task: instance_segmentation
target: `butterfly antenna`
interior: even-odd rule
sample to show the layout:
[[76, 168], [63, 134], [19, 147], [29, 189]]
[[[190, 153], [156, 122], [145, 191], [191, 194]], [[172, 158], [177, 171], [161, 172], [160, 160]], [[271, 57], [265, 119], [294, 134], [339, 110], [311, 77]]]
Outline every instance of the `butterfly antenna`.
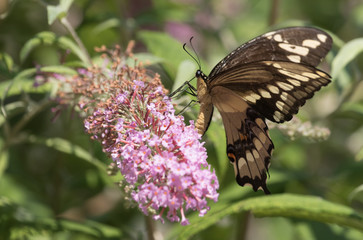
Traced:
[[195, 54], [197, 58], [198, 62], [197, 61], [199, 68], [200, 71], [201, 69], [201, 62], [199, 57], [192, 43], [193, 36], [192, 36], [189, 41], [194, 53], [195, 53]]
[[[200, 70], [201, 68], [200, 61], [198, 55], [195, 55], [198, 57], [196, 58], [190, 53], [188, 53], [190, 52], [186, 50], [186, 43], [184, 43], [183, 46], [184, 51], [198, 64]], [[193, 51], [195, 52], [193, 45], [191, 44]], [[192, 36], [190, 39], [190, 44], [193, 38]]]

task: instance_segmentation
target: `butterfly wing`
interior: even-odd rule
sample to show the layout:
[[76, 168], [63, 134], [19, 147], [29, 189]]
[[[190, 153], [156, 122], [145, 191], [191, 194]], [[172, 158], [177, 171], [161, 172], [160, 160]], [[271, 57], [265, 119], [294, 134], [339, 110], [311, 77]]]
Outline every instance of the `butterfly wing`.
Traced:
[[293, 114], [297, 113], [300, 106], [304, 105], [305, 101], [313, 96], [314, 92], [318, 91], [321, 87], [327, 85], [330, 81], [330, 76], [324, 72], [315, 68], [321, 61], [329, 51], [332, 45], [332, 40], [330, 36], [324, 32], [315, 28], [300, 27], [286, 28], [264, 34], [242, 45], [231, 53], [215, 66], [208, 78], [208, 87], [211, 89], [216, 86], [223, 86], [237, 92], [246, 101], [252, 106], [261, 114], [269, 120], [280, 123], [290, 120]]
[[212, 80], [214, 76], [222, 72], [230, 69], [238, 65], [242, 65], [248, 63], [268, 60], [273, 61], [288, 61], [313, 66], [317, 66], [330, 50], [332, 46], [332, 38], [327, 34], [319, 29], [307, 27], [291, 27], [269, 32], [257, 37], [242, 45], [233, 51], [223, 59], [214, 67], [209, 76], [210, 80]]
[[[251, 184], [254, 190], [263, 189], [265, 193], [269, 193], [266, 184], [267, 175], [273, 144], [269, 137], [265, 118], [279, 123], [290, 120], [307, 99], [312, 97], [315, 92], [330, 82], [330, 76], [324, 72], [315, 68], [329, 51], [332, 45], [332, 38], [324, 32], [314, 28], [296, 27], [294, 28], [285, 28], [264, 34], [242, 45], [228, 55], [215, 66], [208, 78], [198, 70], [197, 74], [198, 82], [204, 81], [206, 84], [198, 88], [198, 99], [203, 105], [211, 107], [211, 103], [218, 108], [223, 120], [227, 139], [227, 154], [234, 167], [237, 181], [240, 185]], [[199, 122], [199, 132], [204, 134], [209, 124], [211, 114], [205, 113], [208, 117]], [[199, 94], [200, 89], [204, 89], [203, 94]]]
[[264, 119], [259, 113], [252, 108], [237, 94], [232, 90], [222, 87], [216, 87], [210, 92], [212, 100], [214, 106], [216, 106], [222, 117], [226, 134], [227, 142], [227, 154], [230, 161], [233, 164], [237, 183], [242, 186], [248, 184], [252, 186], [255, 191], [262, 189], [266, 194], [270, 193], [266, 185], [267, 173], [270, 162], [270, 158], [273, 148], [273, 144], [268, 134], [268, 129]]
[[234, 91], [266, 118], [272, 121], [280, 123], [291, 120], [292, 116], [297, 113], [300, 107], [305, 104], [306, 100], [312, 97], [316, 91], [330, 82], [330, 76], [324, 72], [311, 66], [292, 62], [280, 61], [261, 61], [245, 64], [242, 66], [238, 65], [215, 76], [210, 82], [210, 88], [212, 89], [217, 86], [222, 86]]

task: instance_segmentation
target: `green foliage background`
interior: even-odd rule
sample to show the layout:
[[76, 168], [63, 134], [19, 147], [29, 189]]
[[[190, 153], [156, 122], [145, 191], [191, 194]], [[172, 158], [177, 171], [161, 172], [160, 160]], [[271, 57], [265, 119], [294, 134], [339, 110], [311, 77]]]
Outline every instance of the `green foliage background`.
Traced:
[[[271, 134], [275, 146], [268, 184], [273, 195], [267, 197], [246, 187], [242, 188], [235, 184], [233, 171], [225, 155], [224, 131], [217, 115], [205, 138], [210, 163], [216, 168], [221, 186], [219, 203], [211, 203], [211, 211], [203, 218], [190, 214], [191, 225], [184, 227], [177, 223], [155, 224], [155, 239], [363, 239], [363, 85], [362, 80], [363, 58], [363, 0], [273, 0], [211, 0], [138, 0], [134, 1], [118, 0], [6, 1], [0, 3], [0, 95], [1, 99], [0, 178], [0, 239], [147, 239], [144, 217], [138, 210], [128, 208], [122, 200], [114, 178], [107, 177], [106, 168], [110, 160], [105, 157], [98, 143], [91, 141], [84, 132], [81, 119], [71, 110], [65, 111], [54, 121], [54, 109], [58, 108], [52, 100], [56, 84], [50, 83], [34, 88], [34, 80], [38, 71], [73, 75], [77, 67], [87, 66], [91, 59], [96, 60], [98, 56], [93, 50], [96, 46], [105, 45], [110, 48], [119, 43], [124, 49], [130, 40], [136, 40], [135, 55], [142, 61], [148, 62], [150, 69], [161, 74], [164, 85], [171, 90], [193, 77], [197, 66], [182, 49], [182, 44], [194, 36], [193, 44], [202, 62], [203, 71], [208, 73], [219, 60], [242, 43], [260, 34], [280, 27], [305, 25], [323, 28], [331, 34], [335, 45], [320, 68], [332, 74], [333, 82], [322, 90], [300, 110], [298, 117], [303, 121], [311, 121], [314, 126], [323, 126], [330, 129], [331, 137], [324, 142], [302, 136], [294, 140], [289, 139], [278, 127], [272, 127]], [[186, 119], [196, 119], [197, 106], [185, 113]], [[181, 106], [190, 100], [189, 96], [184, 96], [179, 100]]]

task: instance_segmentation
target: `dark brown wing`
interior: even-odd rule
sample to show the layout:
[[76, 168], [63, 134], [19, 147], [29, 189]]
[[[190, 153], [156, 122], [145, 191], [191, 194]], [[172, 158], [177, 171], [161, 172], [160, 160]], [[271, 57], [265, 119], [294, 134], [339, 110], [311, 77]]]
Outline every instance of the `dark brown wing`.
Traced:
[[213, 105], [216, 106], [222, 117], [227, 139], [227, 155], [234, 167], [236, 179], [237, 183], [242, 186], [250, 184], [255, 191], [262, 189], [266, 194], [270, 193], [266, 185], [267, 173], [270, 162], [271, 153], [273, 149], [273, 144], [268, 134], [268, 129], [264, 119], [259, 113], [252, 108], [238, 95], [234, 92], [224, 87], [216, 87], [212, 89], [211, 94]]
[[267, 33], [257, 37], [242, 45], [233, 51], [217, 64], [211, 72], [209, 76], [210, 81], [213, 81], [214, 76], [220, 73], [230, 69], [238, 65], [242, 65], [249, 63], [268, 60], [271, 61], [290, 61], [316, 67], [330, 50], [332, 46], [332, 38], [327, 34], [319, 29], [307, 27], [292, 27], [290, 28], [285, 28]]
[[[254, 190], [263, 189], [267, 194], [266, 180], [273, 144], [268, 135], [268, 131], [264, 118], [277, 122], [283, 122], [291, 119], [293, 114], [297, 113], [300, 106], [318, 90], [330, 82], [330, 76], [322, 71], [315, 68], [327, 54], [332, 45], [332, 38], [324, 32], [315, 28], [297, 27], [295, 28], [285, 28], [264, 34], [242, 45], [228, 55], [214, 67], [208, 78], [198, 70], [196, 75], [199, 81], [205, 81], [206, 85], [198, 88], [198, 92], [202, 89], [207, 90], [197, 97], [206, 106], [210, 106], [210, 102], [217, 107], [222, 116], [227, 138], [227, 154], [235, 169], [236, 179], [240, 185], [251, 184]], [[204, 133], [209, 123], [211, 115], [208, 110], [207, 113], [199, 116], [206, 116], [199, 123], [199, 131]]]
[[209, 85], [210, 90], [220, 85], [233, 91], [241, 97], [263, 116], [272, 121], [280, 123], [290, 120], [294, 114], [296, 114], [301, 106], [305, 104], [306, 100], [312, 97], [316, 91], [330, 82], [330, 76], [324, 72], [311, 66], [292, 62], [280, 61], [262, 61], [245, 64], [242, 66], [236, 66], [222, 73], [216, 75]]

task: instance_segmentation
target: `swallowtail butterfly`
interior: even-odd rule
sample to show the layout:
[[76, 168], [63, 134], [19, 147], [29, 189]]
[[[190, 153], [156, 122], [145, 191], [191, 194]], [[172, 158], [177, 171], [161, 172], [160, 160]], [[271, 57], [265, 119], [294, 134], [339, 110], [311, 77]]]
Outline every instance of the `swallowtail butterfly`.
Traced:
[[251, 185], [254, 191], [261, 189], [267, 194], [269, 193], [266, 183], [271, 154], [274, 146], [269, 136], [265, 119], [280, 123], [290, 120], [307, 99], [311, 98], [315, 92], [330, 82], [330, 76], [316, 67], [331, 49], [332, 45], [332, 38], [326, 33], [318, 29], [307, 27], [291, 27], [269, 32], [253, 39], [234, 50], [216, 65], [207, 77], [200, 69], [196, 71], [197, 85], [197, 97], [200, 104], [200, 110], [196, 124], [199, 133], [203, 135], [207, 130], [212, 117], [214, 105], [221, 114], [226, 134], [227, 146], [227, 155], [234, 168], [237, 183], [242, 186]]

